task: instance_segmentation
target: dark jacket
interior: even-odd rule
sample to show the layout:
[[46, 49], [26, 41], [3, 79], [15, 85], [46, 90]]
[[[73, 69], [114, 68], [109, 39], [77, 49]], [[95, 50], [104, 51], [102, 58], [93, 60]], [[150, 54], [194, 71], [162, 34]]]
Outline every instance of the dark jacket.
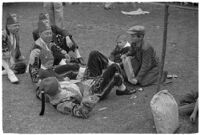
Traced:
[[[158, 79], [159, 71], [159, 59], [156, 55], [156, 53], [154, 49], [151, 45], [147, 44], [143, 44], [141, 48], [134, 48], [133, 45], [127, 54], [127, 56], [134, 56], [134, 57], [131, 62], [132, 62], [133, 69], [137, 80], [138, 80], [138, 83], [142, 86], [144, 86], [156, 83]], [[163, 81], [165, 80], [167, 73], [168, 72], [164, 72], [162, 80]]]

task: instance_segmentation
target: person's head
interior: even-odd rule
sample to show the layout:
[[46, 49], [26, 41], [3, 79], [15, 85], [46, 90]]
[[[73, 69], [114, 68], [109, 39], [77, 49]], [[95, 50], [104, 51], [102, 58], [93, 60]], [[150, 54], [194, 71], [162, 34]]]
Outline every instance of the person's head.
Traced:
[[8, 34], [11, 33], [15, 34], [16, 33], [19, 31], [19, 27], [20, 25], [17, 19], [17, 15], [15, 14], [11, 14], [9, 13], [6, 20], [6, 29]]
[[44, 91], [45, 93], [46, 94], [47, 94], [52, 97], [59, 93], [60, 91], [60, 85], [57, 79], [55, 78], [57, 77], [50, 77], [43, 79], [40, 84], [39, 87], [39, 89]]
[[138, 48], [140, 46], [143, 40], [145, 33], [145, 27], [143, 26], [138, 25], [134, 26], [128, 29], [127, 33], [130, 34], [131, 38], [131, 44], [135, 44]]
[[47, 44], [51, 42], [52, 40], [52, 32], [51, 27], [49, 23], [45, 23], [41, 21], [38, 22], [38, 27], [40, 38], [42, 38], [44, 42], [48, 43]]
[[49, 20], [49, 15], [46, 13], [40, 13], [39, 16], [39, 21], [41, 21], [45, 23], [50, 23]]
[[[59, 83], [57, 79], [55, 78], [57, 77], [50, 77], [46, 78], [42, 80], [41, 81], [38, 88], [41, 92], [41, 99], [42, 103], [40, 115], [43, 115], [45, 110], [45, 101], [48, 101], [50, 99], [48, 98], [47, 97], [51, 96], [49, 97], [53, 97], [55, 96], [61, 92], [60, 88], [61, 88]], [[47, 100], [45, 99], [47, 98]]]
[[123, 34], [121, 34], [117, 36], [116, 41], [118, 47], [123, 48], [127, 42], [127, 35]]

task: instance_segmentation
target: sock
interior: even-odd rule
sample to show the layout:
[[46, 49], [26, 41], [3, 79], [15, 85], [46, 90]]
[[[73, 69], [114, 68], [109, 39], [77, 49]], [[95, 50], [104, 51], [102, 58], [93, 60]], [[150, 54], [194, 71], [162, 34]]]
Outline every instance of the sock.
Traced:
[[75, 53], [77, 58], [80, 58], [81, 56], [78, 49], [75, 49]]
[[122, 83], [122, 85], [121, 85], [117, 88], [121, 91], [125, 91], [126, 90], [126, 86]]

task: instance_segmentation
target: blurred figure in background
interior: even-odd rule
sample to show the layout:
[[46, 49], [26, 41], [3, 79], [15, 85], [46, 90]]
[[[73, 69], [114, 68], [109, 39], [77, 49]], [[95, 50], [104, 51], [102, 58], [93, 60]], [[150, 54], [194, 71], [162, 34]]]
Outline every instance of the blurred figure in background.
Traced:
[[43, 6], [45, 10], [49, 15], [49, 17], [51, 25], [56, 25], [61, 28], [65, 27], [63, 25], [64, 18], [63, 17], [63, 3], [61, 2], [48, 2], [50, 3], [46, 2], [48, 3], [45, 2], [43, 5]]

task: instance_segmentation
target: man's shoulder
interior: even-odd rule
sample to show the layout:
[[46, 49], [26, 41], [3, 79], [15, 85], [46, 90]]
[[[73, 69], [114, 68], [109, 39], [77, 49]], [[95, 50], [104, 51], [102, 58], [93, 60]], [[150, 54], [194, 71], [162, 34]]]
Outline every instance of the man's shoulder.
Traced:
[[35, 49], [40, 49], [41, 51], [42, 48], [39, 42], [38, 41], [37, 39], [36, 41], [34, 41], [32, 50]]
[[142, 47], [142, 49], [146, 51], [146, 50], [153, 49], [154, 50], [153, 46], [148, 42], [145, 42]]

